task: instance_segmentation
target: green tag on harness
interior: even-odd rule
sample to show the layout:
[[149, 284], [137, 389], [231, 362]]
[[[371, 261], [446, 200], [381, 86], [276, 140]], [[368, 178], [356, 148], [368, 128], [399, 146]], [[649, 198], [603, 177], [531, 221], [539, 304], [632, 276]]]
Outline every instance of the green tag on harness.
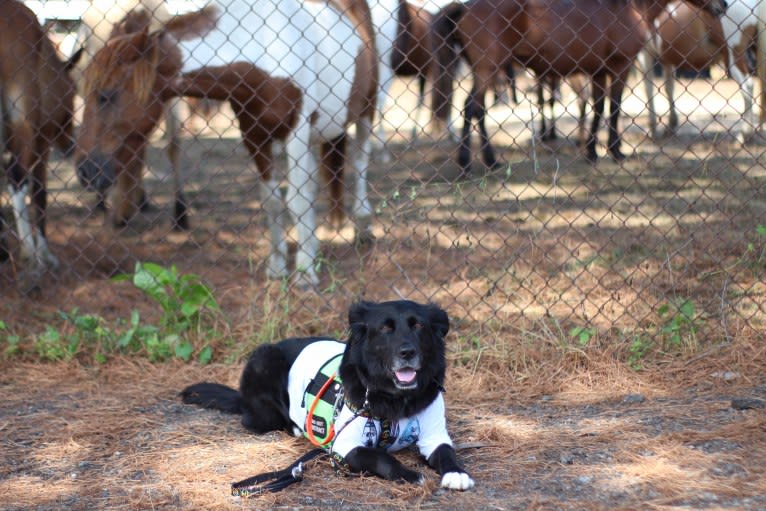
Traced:
[[308, 386], [303, 397], [303, 402], [307, 409], [307, 419], [304, 425], [304, 435], [315, 444], [324, 448], [329, 448], [335, 432], [333, 427], [336, 413], [335, 406], [337, 397], [342, 387], [342, 382], [337, 374], [343, 354], [338, 354], [323, 365]]

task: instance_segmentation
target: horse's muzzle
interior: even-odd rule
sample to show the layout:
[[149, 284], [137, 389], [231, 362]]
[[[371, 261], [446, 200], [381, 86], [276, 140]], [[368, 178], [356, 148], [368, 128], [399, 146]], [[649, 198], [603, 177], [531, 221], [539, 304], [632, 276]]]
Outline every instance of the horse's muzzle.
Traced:
[[94, 191], [103, 192], [110, 188], [114, 184], [116, 177], [114, 165], [107, 156], [96, 154], [91, 154], [78, 161], [77, 166], [77, 172], [78, 178], [81, 184], [85, 189]]

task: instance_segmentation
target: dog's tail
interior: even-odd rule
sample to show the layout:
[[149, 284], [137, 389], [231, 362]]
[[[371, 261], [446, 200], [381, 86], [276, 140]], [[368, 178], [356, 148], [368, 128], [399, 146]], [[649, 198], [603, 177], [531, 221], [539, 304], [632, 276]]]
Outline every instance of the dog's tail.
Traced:
[[238, 391], [232, 388], [221, 384], [204, 382], [205, 383], [198, 383], [187, 387], [179, 393], [184, 403], [197, 405], [209, 409], [216, 409], [227, 413], [238, 414], [242, 414], [242, 396]]

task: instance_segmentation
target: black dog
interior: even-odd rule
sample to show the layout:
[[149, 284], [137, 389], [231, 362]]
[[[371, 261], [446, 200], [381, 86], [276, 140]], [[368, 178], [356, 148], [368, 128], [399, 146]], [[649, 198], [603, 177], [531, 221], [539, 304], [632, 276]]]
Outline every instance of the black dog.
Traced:
[[423, 305], [408, 301], [394, 301], [377, 304], [366, 302], [355, 304], [349, 311], [350, 337], [346, 343], [326, 338], [294, 338], [259, 347], [251, 354], [242, 374], [239, 392], [222, 384], [200, 383], [186, 388], [181, 393], [183, 402], [243, 415], [242, 424], [256, 434], [279, 429], [308, 436], [314, 444], [329, 448], [335, 462], [353, 471], [371, 473], [386, 479], [421, 483], [422, 475], [405, 467], [389, 453], [414, 444], [427, 461], [442, 477], [441, 486], [462, 491], [473, 487], [474, 482], [459, 464], [447, 430], [442, 392], [446, 366], [444, 338], [450, 328], [446, 312], [434, 305]]

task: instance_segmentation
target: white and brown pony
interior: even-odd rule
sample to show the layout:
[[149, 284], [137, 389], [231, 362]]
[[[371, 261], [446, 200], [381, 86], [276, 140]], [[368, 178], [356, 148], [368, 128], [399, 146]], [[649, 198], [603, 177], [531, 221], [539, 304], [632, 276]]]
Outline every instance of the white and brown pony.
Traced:
[[[140, 200], [136, 189], [149, 136], [156, 127], [166, 102], [175, 97], [184, 96], [228, 100], [237, 117], [244, 142], [262, 178], [262, 199], [271, 233], [271, 253], [266, 270], [269, 277], [288, 276], [287, 249], [283, 210], [285, 205], [275, 171], [272, 147], [277, 140], [285, 143], [288, 167], [286, 205], [296, 226], [298, 243], [295, 267], [299, 286], [315, 285], [318, 281], [315, 267], [319, 253], [314, 206], [319, 170], [314, 146], [323, 146], [322, 163], [339, 159], [325, 156], [330, 152], [342, 153], [348, 126], [355, 123], [355, 135], [346, 149], [357, 175], [356, 200], [353, 211], [360, 231], [368, 230], [372, 212], [367, 198], [366, 177], [376, 81], [374, 46], [365, 41], [372, 31], [359, 28], [370, 16], [347, 14], [326, 3], [303, 3], [296, 0], [228, 0], [172, 19], [159, 31], [151, 32], [146, 28], [113, 39], [95, 55], [85, 72], [85, 112], [78, 140], [76, 157], [78, 177], [87, 186], [104, 190], [116, 183], [113, 219], [118, 225], [127, 222], [136, 212]], [[339, 178], [343, 167], [329, 168], [334, 214], [341, 215], [342, 188], [331, 184]]]
[[[84, 69], [96, 53], [113, 37], [124, 35], [125, 27], [120, 25], [127, 15], [135, 16], [139, 13], [148, 25], [150, 31], [158, 30], [172, 17], [164, 0], [91, 0], [90, 4], [83, 14], [76, 36], [76, 45], [83, 48], [83, 57], [78, 65], [73, 71], [73, 75], [80, 89], [82, 89]], [[181, 115], [180, 100], [174, 99], [168, 102], [165, 113], [166, 134], [168, 139], [166, 149], [176, 190], [180, 192], [183, 185], [181, 170], [180, 137]], [[185, 201], [177, 201], [174, 228], [187, 230], [188, 226]], [[140, 189], [142, 208], [148, 207], [148, 203], [142, 179], [135, 186]], [[106, 197], [99, 196], [98, 208], [106, 210]]]
[[[6, 169], [6, 180], [12, 204], [22, 259], [28, 260], [30, 273], [35, 280], [29, 284], [34, 285], [44, 269], [58, 266], [58, 260], [50, 251], [46, 237], [47, 179], [47, 167], [51, 146], [55, 145], [65, 154], [70, 154], [74, 142], [72, 121], [75, 86], [69, 74], [82, 52], [76, 52], [66, 63], [59, 60], [57, 51], [33, 12], [21, 3], [13, 0], [4, 0], [0, 5], [0, 156], [10, 152], [10, 160]], [[0, 258], [7, 258], [10, 254], [5, 242], [4, 232], [0, 232]], [[27, 195], [30, 199], [31, 209], [27, 206]]]
[[735, 128], [742, 142], [752, 130], [755, 122], [753, 113], [754, 99], [754, 88], [752, 76], [755, 72], [755, 62], [752, 49], [757, 45], [758, 19], [756, 11], [759, 2], [755, 0], [728, 0], [725, 14], [718, 18], [691, 4], [681, 1], [669, 4], [655, 22], [656, 36], [638, 59], [644, 75], [651, 136], [658, 137], [657, 118], [654, 102], [654, 91], [651, 69], [655, 57], [663, 65], [665, 89], [669, 104], [668, 133], [674, 133], [678, 126], [678, 117], [674, 100], [675, 70], [679, 69], [700, 71], [720, 61], [738, 85], [743, 99], [743, 110]]

